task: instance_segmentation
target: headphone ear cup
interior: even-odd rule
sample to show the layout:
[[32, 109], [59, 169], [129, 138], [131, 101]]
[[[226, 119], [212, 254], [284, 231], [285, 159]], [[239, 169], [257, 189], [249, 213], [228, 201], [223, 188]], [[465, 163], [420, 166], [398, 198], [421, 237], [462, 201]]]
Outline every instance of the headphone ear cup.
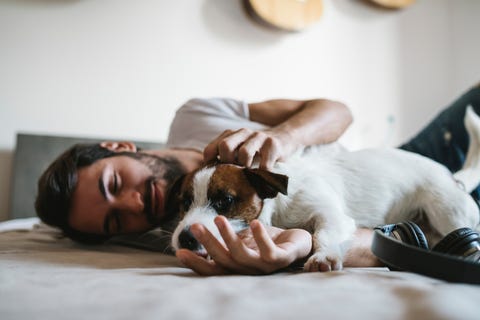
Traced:
[[480, 235], [475, 231], [469, 228], [461, 228], [453, 231], [448, 234], [439, 242], [432, 248], [432, 251], [453, 255], [458, 255], [462, 256], [469, 255], [472, 250], [470, 249], [477, 249], [480, 245]]
[[429, 249], [427, 240], [424, 234], [419, 227], [415, 223], [410, 221], [400, 223], [396, 224], [392, 232], [393, 235], [399, 235], [394, 237], [400, 240], [404, 243], [421, 248], [427, 250]]

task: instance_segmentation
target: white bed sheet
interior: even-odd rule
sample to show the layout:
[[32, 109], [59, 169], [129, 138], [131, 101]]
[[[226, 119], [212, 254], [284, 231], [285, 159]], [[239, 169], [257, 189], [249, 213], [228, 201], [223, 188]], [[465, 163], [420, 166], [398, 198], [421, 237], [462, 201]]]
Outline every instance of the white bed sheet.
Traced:
[[159, 253], [112, 245], [90, 247], [76, 244], [67, 239], [60, 239], [56, 231], [49, 228], [29, 228], [24, 223], [21, 231], [4, 231], [0, 233], [0, 318], [4, 320], [11, 319], [206, 319], [303, 319], [307, 318], [330, 319], [480, 319], [480, 286], [450, 283], [407, 272], [392, 272], [384, 268], [348, 269], [339, 272], [321, 273], [281, 273], [265, 276], [232, 276], [200, 277], [180, 265], [174, 257]]

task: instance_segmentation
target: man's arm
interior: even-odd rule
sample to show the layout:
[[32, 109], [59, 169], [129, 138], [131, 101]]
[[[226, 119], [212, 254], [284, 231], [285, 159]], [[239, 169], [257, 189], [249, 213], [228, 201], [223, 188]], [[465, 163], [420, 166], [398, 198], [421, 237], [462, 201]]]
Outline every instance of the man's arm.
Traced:
[[346, 130], [353, 120], [352, 115], [348, 107], [342, 103], [325, 99], [305, 100], [271, 100], [263, 102], [249, 104], [250, 120], [265, 124], [273, 128], [269, 130], [280, 135], [284, 134], [298, 145], [309, 146], [309, 145], [330, 143], [336, 141]]
[[380, 267], [385, 265], [371, 252], [371, 246], [373, 239], [373, 235], [374, 231], [372, 229], [364, 228], [360, 228], [355, 231], [350, 246], [346, 252], [343, 258], [343, 267]]
[[322, 99], [305, 101], [297, 100], [271, 100], [263, 102], [249, 104], [250, 120], [270, 126], [268, 130], [256, 131], [248, 129], [242, 129], [234, 131], [228, 129], [210, 143], [204, 150], [204, 161], [209, 161], [218, 156], [222, 162], [235, 163], [250, 167], [256, 154], [260, 157], [260, 167], [270, 169], [276, 161], [285, 159], [301, 147], [332, 142], [338, 139], [352, 122], [352, 116], [350, 111], [343, 103]]

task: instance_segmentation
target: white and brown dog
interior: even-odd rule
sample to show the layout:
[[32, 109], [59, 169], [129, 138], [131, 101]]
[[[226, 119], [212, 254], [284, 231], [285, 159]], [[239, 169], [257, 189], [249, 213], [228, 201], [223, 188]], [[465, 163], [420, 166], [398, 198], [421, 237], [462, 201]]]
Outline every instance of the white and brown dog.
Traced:
[[314, 252], [305, 265], [305, 270], [342, 269], [342, 245], [348, 242], [357, 227], [368, 227], [414, 219], [421, 216], [440, 237], [460, 227], [476, 228], [479, 223], [479, 208], [469, 194], [480, 182], [480, 119], [469, 106], [466, 113], [465, 124], [471, 140], [464, 168], [453, 175], [443, 166], [423, 156], [396, 149], [371, 149], [352, 152], [344, 151], [332, 152], [328, 147], [314, 148], [275, 166], [275, 172], [242, 167], [230, 164], [219, 164], [202, 168], [178, 180], [174, 198], [175, 207], [180, 213], [180, 220], [172, 236], [173, 249], [186, 248], [205, 255], [205, 250], [195, 239], [189, 231], [191, 224], [201, 223], [221, 241], [220, 235], [213, 221], [217, 215], [225, 215], [236, 231], [244, 230], [253, 219], [258, 219], [265, 224], [285, 228], [304, 228], [312, 233]]

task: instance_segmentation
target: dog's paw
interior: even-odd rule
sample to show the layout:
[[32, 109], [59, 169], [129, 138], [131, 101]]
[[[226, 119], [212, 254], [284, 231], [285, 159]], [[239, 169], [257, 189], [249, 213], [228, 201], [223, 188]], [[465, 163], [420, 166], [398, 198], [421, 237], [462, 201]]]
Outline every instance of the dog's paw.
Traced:
[[341, 270], [343, 266], [342, 263], [342, 259], [340, 255], [335, 253], [325, 254], [327, 253], [317, 252], [310, 257], [307, 261], [304, 266], [304, 271], [311, 272], [326, 272], [330, 271]]

